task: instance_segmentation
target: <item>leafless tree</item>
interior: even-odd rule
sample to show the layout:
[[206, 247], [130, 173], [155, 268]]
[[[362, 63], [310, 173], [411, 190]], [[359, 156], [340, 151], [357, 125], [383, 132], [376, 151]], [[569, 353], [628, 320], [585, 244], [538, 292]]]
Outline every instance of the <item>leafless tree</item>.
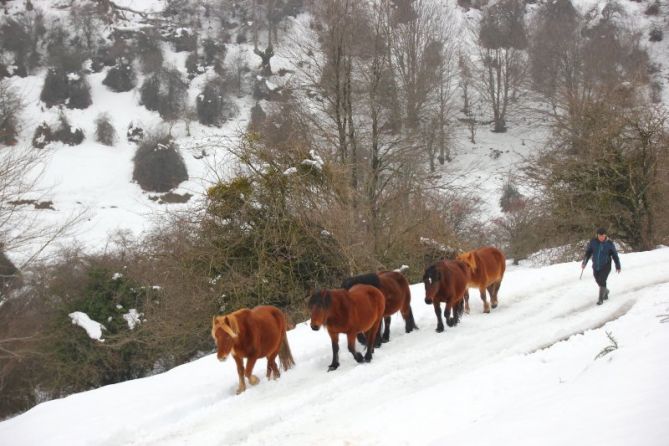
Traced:
[[478, 71], [477, 88], [481, 96], [490, 109], [493, 119], [495, 132], [505, 132], [507, 111], [510, 104], [512, 93], [519, 88], [525, 77], [525, 49], [527, 45], [527, 38], [524, 23], [524, 3], [518, 0], [504, 0], [484, 10], [477, 32], [478, 54]]

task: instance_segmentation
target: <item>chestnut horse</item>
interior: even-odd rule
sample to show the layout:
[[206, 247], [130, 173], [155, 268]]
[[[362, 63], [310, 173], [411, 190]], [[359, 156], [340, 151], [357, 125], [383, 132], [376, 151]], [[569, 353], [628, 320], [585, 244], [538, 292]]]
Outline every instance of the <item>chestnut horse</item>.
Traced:
[[385, 304], [385, 297], [379, 289], [368, 285], [354, 285], [348, 290], [342, 289], [320, 290], [316, 291], [312, 294], [308, 304], [311, 315], [311, 328], [316, 331], [320, 329], [321, 325], [325, 326], [331, 339], [333, 358], [328, 371], [336, 370], [339, 365], [339, 349], [338, 340], [340, 332], [346, 334], [349, 350], [357, 362], [363, 362], [363, 355], [355, 350], [355, 341], [357, 333], [365, 333], [368, 341], [364, 358], [367, 363], [371, 361], [375, 345], [375, 341], [383, 316]]
[[[470, 272], [470, 278], [468, 283], [468, 287], [479, 289], [481, 298], [484, 303], [484, 313], [490, 313], [490, 305], [487, 300], [486, 288], [490, 295], [491, 304], [493, 309], [497, 307], [498, 303], [498, 293], [503, 277], [505, 271], [506, 261], [505, 257], [501, 251], [493, 247], [485, 247], [460, 254], [456, 259], [466, 263]], [[465, 299], [465, 311], [469, 314], [468, 292]]]
[[444, 327], [441, 316], [440, 303], [443, 302], [446, 304], [444, 312], [448, 326], [452, 327], [458, 324], [463, 311], [463, 304], [464, 296], [467, 290], [467, 284], [469, 280], [469, 271], [468, 267], [464, 262], [458, 261], [445, 260], [436, 263], [430, 266], [426, 269], [423, 277], [423, 281], [425, 286], [425, 303], [433, 305], [437, 320], [436, 332], [444, 332]]
[[[376, 340], [376, 347], [380, 346], [382, 342], [389, 342], [391, 315], [400, 311], [405, 323], [405, 330], [407, 334], [417, 328], [410, 304], [411, 300], [411, 295], [408, 281], [402, 273], [395, 271], [382, 271], [377, 273], [372, 273], [351, 277], [344, 280], [342, 284], [342, 288], [349, 289], [354, 285], [359, 284], [364, 284], [373, 286], [381, 290], [385, 297], [384, 326], [383, 334], [381, 336], [381, 326], [379, 326], [379, 333]], [[358, 339], [361, 343], [366, 344], [366, 340], [363, 335], [358, 335]]]
[[[252, 372], [258, 358], [267, 357], [267, 379], [279, 378], [280, 372], [275, 361], [277, 354], [285, 371], [293, 366], [294, 362], [287, 339], [286, 328], [287, 324], [285, 316], [282, 311], [273, 306], [259, 306], [252, 309], [241, 309], [226, 315], [213, 317], [211, 334], [217, 344], [217, 358], [221, 361], [225, 361], [231, 352], [236, 363], [239, 380], [239, 387], [235, 393], [239, 394], [246, 390], [245, 377], [251, 385], [255, 385], [260, 381]], [[248, 358], [244, 368], [243, 358]]]

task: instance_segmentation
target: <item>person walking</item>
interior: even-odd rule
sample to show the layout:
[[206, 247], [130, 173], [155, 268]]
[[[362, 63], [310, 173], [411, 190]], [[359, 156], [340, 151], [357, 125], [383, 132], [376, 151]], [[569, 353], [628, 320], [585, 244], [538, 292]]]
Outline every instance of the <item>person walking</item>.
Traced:
[[596, 281], [599, 286], [599, 297], [596, 305], [601, 305], [604, 301], [608, 299], [609, 291], [606, 286], [607, 278], [611, 270], [611, 259], [615, 264], [617, 273], [621, 273], [621, 264], [614, 243], [608, 238], [606, 229], [601, 227], [597, 229], [595, 238], [591, 239], [586, 248], [585, 255], [581, 265], [582, 270], [585, 268], [590, 258], [592, 257], [593, 274]]

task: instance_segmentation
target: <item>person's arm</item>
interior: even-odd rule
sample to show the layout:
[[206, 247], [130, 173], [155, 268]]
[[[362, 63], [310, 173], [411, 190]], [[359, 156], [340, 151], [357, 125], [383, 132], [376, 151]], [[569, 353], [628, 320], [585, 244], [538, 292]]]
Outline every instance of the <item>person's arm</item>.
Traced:
[[613, 259], [616, 267], [616, 271], [619, 273], [621, 270], [621, 266], [618, 254], [614, 243], [612, 241], [611, 244], [611, 256]]
[[590, 241], [587, 246], [586, 249], [584, 258], [582, 262], [582, 270], [586, 266], [593, 252], [592, 241]]

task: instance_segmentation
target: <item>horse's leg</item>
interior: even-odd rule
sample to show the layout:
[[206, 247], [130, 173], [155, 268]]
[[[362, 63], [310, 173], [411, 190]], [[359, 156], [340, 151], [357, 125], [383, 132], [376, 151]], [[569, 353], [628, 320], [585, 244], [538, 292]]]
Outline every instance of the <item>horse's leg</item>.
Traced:
[[493, 285], [494, 292], [492, 293], [491, 294], [491, 301], [492, 307], [493, 309], [497, 307], [498, 305], [498, 293], [501, 286], [501, 279]]
[[441, 315], [440, 304], [440, 303], [435, 300], [434, 299], [433, 304], [435, 313], [438, 321], [436, 331], [438, 332], [442, 332], [444, 331], [444, 327]]
[[409, 333], [415, 329], [419, 329], [417, 328], [410, 304], [409, 304], [408, 299], [405, 303], [405, 307], [402, 312], [402, 315], [405, 321], [405, 333]]
[[466, 290], [464, 296], [464, 309], [465, 313], [469, 314], [470, 312], [469, 299], [469, 295], [468, 290]]
[[[384, 319], [381, 316], [369, 330], [370, 336], [378, 337], [380, 335], [381, 327], [381, 321]], [[374, 345], [371, 341], [367, 348], [364, 358], [365, 362], [371, 362], [374, 349]]]
[[272, 380], [272, 374], [274, 379], [278, 379], [280, 376], [280, 371], [276, 363], [276, 357], [279, 351], [267, 356], [267, 378]]
[[486, 290], [485, 286], [481, 286], [479, 289], [481, 296], [481, 300], [483, 301], [484, 307], [484, 313], [490, 313], [490, 305], [487, 300], [486, 291]]
[[237, 368], [239, 383], [238, 387], [235, 394], [240, 394], [246, 390], [246, 387], [244, 377], [244, 371], [243, 358], [233, 355]]
[[453, 327], [457, 323], [456, 318], [450, 315], [455, 312], [454, 307], [452, 306], [450, 302], [446, 301], [446, 308], [444, 311], [444, 317], [446, 318], [446, 322], [449, 327]]
[[358, 341], [363, 345], [366, 346], [367, 344], [367, 339], [364, 333], [358, 333], [357, 336]]
[[[354, 333], [347, 333], [348, 349], [351, 353], [356, 361], [359, 363], [363, 362], [363, 356], [360, 352], [356, 352], [355, 345], [356, 334]], [[367, 350], [374, 348], [374, 342], [375, 340], [373, 334], [370, 332], [368, 332], [367, 341]]]
[[254, 375], [252, 374], [255, 363], [258, 359], [257, 356], [249, 356], [247, 360], [247, 362], [245, 371], [245, 375], [251, 385], [256, 385], [259, 383], [259, 379]]
[[332, 351], [333, 355], [332, 362], [328, 367], [328, 371], [332, 371], [336, 370], [339, 366], [338, 354], [339, 350], [338, 339], [338, 333], [330, 332], [331, 341], [332, 347]]
[[379, 322], [379, 329], [377, 337], [378, 337], [377, 342], [377, 347], [379, 347], [383, 341], [383, 343], [389, 342], [391, 316], [387, 316], [383, 318], [383, 335], [381, 335], [382, 328]]
[[464, 310], [464, 299], [461, 299], [456, 305], [453, 310], [454, 316], [454, 321], [453, 326], [457, 325], [459, 322]]

